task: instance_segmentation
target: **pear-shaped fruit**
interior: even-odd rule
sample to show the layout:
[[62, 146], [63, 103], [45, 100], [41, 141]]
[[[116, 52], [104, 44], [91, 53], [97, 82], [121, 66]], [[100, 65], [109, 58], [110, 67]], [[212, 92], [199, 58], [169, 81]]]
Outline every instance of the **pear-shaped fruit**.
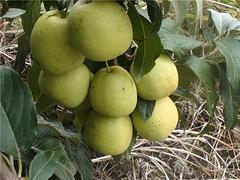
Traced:
[[137, 109], [133, 112], [131, 116], [132, 118], [134, 127], [139, 134], [143, 137], [149, 140], [156, 141], [158, 141], [166, 139], [176, 127], [178, 120], [178, 112], [176, 107], [172, 100], [168, 97], [164, 98], [156, 101], [156, 103], [152, 114], [150, 118], [146, 121], [143, 119]]
[[93, 111], [91, 111], [85, 124], [84, 128], [84, 138], [87, 144], [94, 150], [99, 153], [107, 155], [107, 154], [112, 155], [117, 155], [123, 153], [128, 147], [131, 141], [132, 137], [133, 130], [131, 118], [128, 116], [120, 117], [116, 118], [104, 116]]
[[73, 70], [61, 75], [55, 75], [42, 71], [41, 72], [39, 78], [39, 86], [42, 92], [47, 96], [53, 99], [60, 104], [68, 108], [72, 108], [76, 107], [82, 103], [86, 97], [88, 93], [90, 81], [90, 73], [88, 69], [85, 65], [82, 65], [76, 69]]
[[[141, 98], [148, 100], [155, 100], [160, 99], [164, 97], [166, 97], [173, 93], [176, 89], [178, 85], [178, 72], [176, 67], [174, 63], [169, 57], [165, 55], [161, 55], [157, 60], [156, 58], [156, 63], [152, 70], [146, 74], [138, 81], [136, 83], [138, 94]], [[131, 67], [131, 71], [130, 72], [132, 76], [133, 74], [132, 69]]]
[[31, 49], [33, 58], [36, 59], [41, 66], [44, 70], [54, 74], [62, 74], [74, 69], [80, 66], [83, 62], [85, 58], [80, 51], [73, 48], [71, 43], [69, 39], [68, 27], [68, 23], [63, 12], [58, 11], [54, 10], [46, 13], [39, 18], [36, 23], [33, 29], [31, 36]]
[[124, 53], [129, 47], [131, 43], [133, 35], [131, 22], [126, 12], [118, 2], [112, 1], [105, 1], [101, 2], [92, 2], [85, 4], [76, 3], [69, 14], [68, 18], [69, 22], [70, 33], [72, 41], [75, 46], [80, 49], [84, 56], [92, 60], [99, 61], [104, 61], [112, 59]]
[[120, 117], [128, 115], [135, 109], [137, 101], [137, 92], [135, 84], [131, 76], [126, 70], [119, 66], [114, 66], [110, 67], [110, 72], [109, 73], [106, 67], [98, 71], [93, 78], [91, 83], [89, 95], [91, 105], [94, 110], [99, 113], [107, 116], [116, 117]]

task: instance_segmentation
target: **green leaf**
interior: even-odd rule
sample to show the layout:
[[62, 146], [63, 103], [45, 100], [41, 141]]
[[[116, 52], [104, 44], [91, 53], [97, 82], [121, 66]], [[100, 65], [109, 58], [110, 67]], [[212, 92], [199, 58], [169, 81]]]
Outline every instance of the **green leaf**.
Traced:
[[139, 97], [138, 98], [137, 107], [138, 111], [141, 115], [142, 118], [146, 121], [150, 118], [154, 109], [155, 105], [155, 101], [151, 101], [145, 100]]
[[182, 30], [174, 21], [169, 18], [167, 18], [163, 20], [161, 28], [159, 32], [158, 33], [159, 36], [163, 45], [164, 49], [172, 51], [178, 54], [184, 54], [183, 49], [190, 50], [191, 50], [200, 46], [203, 44], [202, 42], [198, 41], [193, 37], [189, 37], [182, 34]]
[[233, 38], [223, 38], [217, 41], [216, 40], [217, 47], [226, 59], [226, 69], [227, 77], [231, 85], [233, 90], [235, 93], [239, 93], [240, 91], [240, 54], [239, 49], [240, 51], [240, 41]]
[[[37, 118], [36, 111], [32, 96], [30, 90], [26, 84], [21, 79], [18, 74], [8, 67], [4, 66], [0, 66], [0, 91], [1, 97], [0, 95], [1, 108], [0, 106], [1, 112], [0, 111], [1, 119], [1, 124], [0, 128], [1, 132], [1, 145], [0, 150], [3, 152], [8, 153], [16, 157], [16, 147], [21, 151], [19, 152], [24, 152], [28, 150], [36, 137]], [[6, 139], [9, 144], [6, 147]], [[16, 144], [14, 149], [13, 144]]]
[[197, 98], [193, 93], [188, 90], [181, 87], [176, 88], [178, 89], [172, 94], [179, 97], [184, 97], [190, 99], [196, 104], [198, 104], [198, 99]]
[[53, 100], [47, 97], [42, 93], [40, 93], [39, 97], [37, 98], [36, 109], [37, 107], [37, 112], [40, 113], [45, 111], [48, 110], [48, 109], [53, 107], [57, 105], [57, 103]]
[[178, 86], [182, 87], [183, 88], [188, 89], [192, 83], [196, 81], [197, 79], [196, 75], [194, 73], [187, 65], [179, 63], [176, 63], [176, 66], [178, 71], [179, 77], [179, 81]]
[[12, 129], [7, 116], [3, 108], [1, 102], [0, 105], [0, 115], [1, 119], [0, 136], [0, 150], [5, 153], [10, 154], [16, 157], [17, 157], [17, 144], [14, 133]]
[[181, 26], [176, 23], [175, 21], [170, 18], [165, 18], [162, 22], [162, 24], [160, 30], [162, 30], [170, 34], [179, 34], [184, 35], [184, 31], [181, 27]]
[[38, 122], [39, 126], [47, 127], [53, 130], [58, 136], [69, 139], [70, 140], [77, 144], [79, 144], [80, 140], [80, 135], [79, 133], [75, 133], [67, 131], [66, 131], [61, 123], [62, 122], [56, 121], [52, 121], [50, 122], [45, 120], [40, 116], [39, 115]]
[[208, 63], [201, 59], [195, 56], [188, 56], [184, 58], [182, 63], [190, 67], [191, 69], [194, 73], [200, 80], [202, 82], [209, 87], [214, 89], [215, 85], [215, 82], [213, 74], [214, 74], [213, 71], [212, 67]]
[[183, 63], [189, 66], [194, 73], [204, 85], [205, 87], [207, 102], [207, 108], [210, 113], [211, 116], [215, 110], [216, 104], [218, 101], [218, 96], [216, 92], [215, 85], [215, 81], [214, 72], [212, 66], [203, 60], [198, 58], [199, 57], [192, 56], [188, 56], [183, 59]]
[[71, 141], [67, 141], [66, 147], [67, 149], [67, 153], [72, 163], [73, 162], [76, 166], [77, 170], [80, 174], [81, 175], [81, 179], [88, 180], [92, 180], [93, 178], [93, 166], [91, 161], [90, 154], [89, 150], [86, 144], [85, 145], [83, 141], [82, 140], [79, 146], [70, 142]]
[[69, 179], [73, 179], [72, 178], [76, 172], [76, 170], [74, 164], [72, 163], [71, 162], [66, 152], [65, 147], [62, 143], [60, 139], [57, 138], [52, 136], [48, 133], [46, 133], [45, 136], [40, 139], [39, 140], [40, 143], [35, 147], [41, 151], [50, 151], [48, 150], [55, 151], [60, 159], [57, 161], [56, 168], [54, 173], [59, 179], [63, 180], [68, 179], [67, 176]]
[[15, 65], [14, 67], [17, 72], [21, 72], [23, 69], [25, 65], [25, 61], [28, 56], [30, 52], [30, 40], [31, 32], [35, 23], [40, 16], [40, 11], [41, 7], [40, 4], [41, 4], [40, 0], [35, 0], [37, 1], [28, 1], [27, 5], [26, 3], [27, 8], [26, 12], [21, 16], [22, 20], [22, 23], [24, 31], [25, 32], [23, 36], [20, 37], [18, 45], [18, 52], [16, 58]]
[[155, 60], [158, 58], [161, 53], [163, 48], [162, 47], [160, 39], [157, 33], [153, 33], [152, 31], [153, 27], [151, 23], [149, 21], [139, 14], [135, 7], [132, 3], [128, 3], [129, 8], [128, 13], [130, 17], [133, 26], [134, 38], [134, 39], [138, 41], [138, 47], [136, 55], [134, 59], [132, 70], [132, 74], [135, 81], [139, 81], [142, 76], [147, 73], [153, 68], [155, 64]]
[[50, 178], [53, 174], [56, 167], [56, 163], [58, 159], [57, 153], [54, 151], [44, 151], [46, 152], [41, 152], [35, 156], [30, 165], [29, 174], [29, 180], [46, 180]]
[[236, 98], [234, 96], [230, 83], [224, 70], [221, 66], [218, 66], [218, 69], [220, 77], [220, 87], [221, 97], [223, 101], [224, 105], [224, 109], [223, 109], [225, 124], [227, 128], [228, 129], [232, 129], [234, 128], [236, 124], [238, 119], [237, 115], [238, 109], [239, 108], [238, 105]]
[[180, 0], [173, 0], [171, 1], [175, 10], [176, 17], [176, 21], [178, 24], [182, 23], [188, 11], [190, 3], [190, 0], [178, 1]]
[[160, 7], [155, 0], [151, 1], [146, 1], [147, 5], [148, 14], [153, 26], [152, 32], [157, 33], [159, 30], [161, 25], [162, 19], [162, 11]]
[[1, 18], [0, 16], [0, 19], [8, 18], [12, 18], [10, 19], [15, 18], [25, 13], [25, 10], [20, 9], [16, 8], [9, 8], [7, 12], [6, 11], [6, 15], [5, 13]]
[[55, 173], [54, 173], [59, 179], [60, 180], [75, 180], [74, 175], [71, 171], [67, 166], [63, 164], [58, 161], [56, 165]]
[[220, 13], [212, 9], [209, 9], [210, 13], [211, 11], [211, 16], [220, 35], [221, 35], [226, 32], [228, 31], [235, 30], [240, 30], [240, 21], [235, 18], [234, 18], [228, 13]]
[[128, 14], [130, 18], [132, 24], [133, 30], [133, 39], [137, 40], [142, 41], [146, 38], [147, 34], [143, 21], [143, 16], [139, 14], [137, 10], [134, 5], [130, 1], [128, 4]]
[[32, 93], [35, 100], [37, 99], [40, 93], [40, 90], [38, 84], [38, 80], [41, 69], [40, 65], [39, 65], [35, 62], [34, 62], [31, 68], [28, 73], [28, 83]]

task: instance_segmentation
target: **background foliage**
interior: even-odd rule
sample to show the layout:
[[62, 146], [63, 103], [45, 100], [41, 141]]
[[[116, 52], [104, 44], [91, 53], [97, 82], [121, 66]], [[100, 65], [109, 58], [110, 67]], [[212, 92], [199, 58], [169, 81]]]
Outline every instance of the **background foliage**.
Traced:
[[[133, 60], [133, 72], [135, 80], [139, 80], [142, 76], [153, 68], [155, 59], [163, 52], [168, 54], [176, 63], [180, 76], [179, 87], [172, 98], [177, 99], [181, 97], [190, 99], [192, 103], [196, 103], [196, 96], [192, 91], [192, 82], [200, 81], [207, 104], [209, 124], [212, 122], [214, 113], [219, 102], [223, 102], [223, 112], [226, 129], [233, 129], [239, 121], [238, 116], [240, 104], [240, 23], [239, 18], [240, 10], [238, 1], [230, 1], [228, 6], [229, 12], [221, 12], [215, 4], [205, 5], [203, 0], [189, 1], [168, 0], [156, 1], [126, 1], [120, 2], [127, 10], [133, 26], [135, 44], [125, 54], [117, 58], [117, 63], [127, 69]], [[81, 135], [72, 124], [66, 123], [73, 117], [67, 115], [69, 110], [64, 110], [41, 95], [36, 82], [40, 69], [35, 62], [27, 73], [28, 86], [21, 78], [26, 62], [30, 54], [30, 37], [33, 26], [44, 10], [56, 9], [69, 11], [74, 3], [74, 0], [64, 0], [50, 1], [46, 0], [26, 1], [2, 1], [0, 6], [1, 12], [1, 20], [11, 20], [20, 16], [24, 31], [18, 40], [18, 50], [14, 65], [14, 70], [5, 66], [0, 66], [0, 84], [1, 90], [0, 103], [0, 110], [1, 124], [0, 128], [1, 154], [5, 164], [11, 165], [18, 170], [15, 176], [27, 176], [31, 179], [47, 179], [51, 177], [56, 177], [62, 180], [78, 178], [93, 179], [93, 169], [89, 149], [81, 139]], [[137, 107], [146, 121], [152, 112], [155, 102], [146, 101], [139, 99]], [[85, 63], [94, 73], [104, 65], [100, 63], [94, 63], [88, 59]], [[128, 151], [115, 159], [119, 160], [122, 156], [127, 157], [135, 142], [136, 136], [134, 137]], [[202, 133], [208, 130], [206, 126]], [[11, 164], [11, 158], [15, 160]]]

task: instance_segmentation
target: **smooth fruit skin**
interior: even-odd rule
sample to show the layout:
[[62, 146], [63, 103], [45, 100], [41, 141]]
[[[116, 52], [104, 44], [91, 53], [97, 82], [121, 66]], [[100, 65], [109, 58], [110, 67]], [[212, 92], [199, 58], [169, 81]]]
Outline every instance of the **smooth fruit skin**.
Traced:
[[90, 73], [88, 69], [85, 65], [81, 65], [81, 66], [65, 74], [59, 75], [55, 75], [42, 71], [41, 72], [39, 78], [39, 86], [42, 92], [47, 96], [53, 99], [60, 104], [68, 108], [72, 108], [76, 107], [82, 103], [86, 97], [88, 93], [90, 81]]
[[54, 10], [46, 13], [39, 18], [36, 23], [33, 29], [31, 36], [31, 49], [33, 58], [36, 59], [43, 69], [53, 74], [62, 74], [74, 69], [80, 66], [83, 62], [85, 58], [80, 52], [80, 51], [73, 48], [71, 43], [69, 39], [68, 28], [68, 24], [67, 19], [63, 17], [58, 11]]
[[168, 97], [164, 98], [156, 101], [156, 103], [151, 117], [145, 122], [141, 116], [137, 109], [133, 112], [131, 116], [132, 118], [134, 127], [139, 134], [144, 138], [154, 141], [158, 141], [166, 139], [176, 127], [176, 126], [178, 122], [178, 112], [176, 107], [172, 100]]
[[[160, 57], [156, 59], [155, 63], [156, 63], [152, 70], [148, 73], [143, 76], [136, 84], [138, 92], [138, 95], [142, 98], [148, 100], [155, 100], [163, 98], [168, 96], [174, 92], [177, 88], [178, 84], [178, 72], [176, 67], [174, 63], [169, 57], [165, 55], [161, 55]], [[132, 74], [132, 67], [130, 73]]]
[[110, 72], [107, 71], [107, 68], [104, 68], [98, 71], [93, 78], [91, 83], [89, 95], [91, 105], [93, 109], [97, 112], [106, 116], [114, 117], [118, 117], [125, 116], [131, 114], [134, 110], [136, 106], [137, 102], [137, 92], [135, 84], [131, 76], [126, 70], [119, 66], [110, 66]]
[[72, 9], [68, 17], [69, 21], [70, 33], [72, 41], [76, 47], [80, 49], [84, 56], [92, 60], [99, 61], [104, 61], [112, 59], [124, 53], [129, 47], [131, 43], [133, 36], [132, 26], [129, 18], [127, 14], [120, 4], [116, 2], [112, 1], [103, 1], [101, 2], [91, 2], [86, 4], [82, 4], [76, 3]]
[[132, 137], [133, 130], [131, 118], [127, 116], [116, 118], [104, 116], [93, 111], [91, 111], [85, 124], [84, 128], [84, 138], [87, 144], [94, 150], [99, 153], [106, 155], [117, 155], [123, 153], [128, 147], [131, 141]]

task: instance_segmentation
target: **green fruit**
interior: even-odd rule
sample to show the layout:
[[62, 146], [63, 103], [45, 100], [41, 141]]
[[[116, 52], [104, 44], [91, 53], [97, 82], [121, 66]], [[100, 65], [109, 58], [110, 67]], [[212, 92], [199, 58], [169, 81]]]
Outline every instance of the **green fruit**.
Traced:
[[90, 81], [90, 73], [88, 69], [85, 65], [82, 65], [76, 69], [73, 70], [61, 75], [55, 75], [42, 71], [41, 72], [39, 78], [39, 86], [42, 92], [47, 96], [53, 99], [60, 104], [68, 108], [72, 108], [76, 107], [82, 103], [86, 97], [88, 93]]
[[[168, 96], [173, 93], [176, 89], [178, 85], [178, 72], [176, 67], [174, 63], [169, 57], [165, 55], [161, 55], [160, 57], [155, 60], [156, 64], [150, 72], [146, 74], [137, 82], [136, 83], [138, 94], [141, 98], [148, 100], [155, 100], [163, 98]], [[130, 72], [133, 76], [132, 68]]]
[[129, 73], [126, 70], [119, 66], [112, 66], [109, 73], [105, 67], [96, 73], [92, 80], [90, 88], [89, 96], [92, 107], [95, 111], [106, 116], [116, 117], [120, 117], [128, 115], [135, 109], [137, 101], [137, 92], [135, 84]]
[[87, 144], [94, 150], [99, 153], [107, 155], [107, 154], [112, 155], [117, 155], [123, 153], [128, 147], [131, 141], [132, 137], [133, 130], [131, 118], [127, 116], [116, 118], [104, 116], [93, 111], [91, 111], [85, 124], [84, 137]]
[[132, 118], [134, 127], [139, 134], [143, 137], [149, 140], [156, 141], [158, 141], [166, 139], [176, 127], [178, 120], [178, 112], [176, 107], [172, 100], [168, 97], [164, 98], [156, 101], [156, 103], [152, 114], [150, 118], [146, 121], [143, 119], [137, 109], [132, 113]]
[[79, 51], [73, 48], [71, 43], [68, 38], [69, 37], [68, 28], [68, 23], [62, 12], [59, 12], [55, 10], [54, 11], [50, 11], [41, 16], [37, 21], [33, 29], [31, 36], [31, 49], [33, 58], [36, 59], [41, 66], [44, 70], [54, 74], [62, 74], [74, 69], [80, 66], [83, 62], [85, 58]]
[[131, 22], [126, 12], [118, 2], [111, 2], [92, 2], [85, 4], [81, 4], [77, 3], [72, 9], [68, 17], [69, 21], [70, 33], [72, 41], [76, 47], [80, 49], [83, 54], [88, 58], [92, 60], [99, 61], [104, 61], [112, 59], [124, 53], [129, 47], [131, 43], [133, 35]]

